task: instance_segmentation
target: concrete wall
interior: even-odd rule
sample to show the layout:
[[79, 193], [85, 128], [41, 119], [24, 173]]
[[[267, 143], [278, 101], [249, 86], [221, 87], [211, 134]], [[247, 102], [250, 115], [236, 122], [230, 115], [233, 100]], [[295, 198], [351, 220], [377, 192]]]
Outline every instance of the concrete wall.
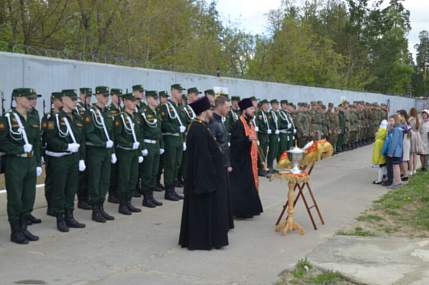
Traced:
[[[24, 87], [34, 88], [48, 100], [50, 93], [64, 89], [77, 89], [81, 87], [95, 87], [100, 85], [131, 90], [131, 86], [135, 84], [143, 84], [146, 90], [169, 90], [170, 84], [181, 83], [185, 88], [196, 87], [201, 90], [210, 89], [216, 86], [227, 87], [230, 95], [237, 95], [243, 98], [253, 96], [270, 99], [286, 99], [294, 103], [321, 100], [326, 104], [332, 102], [337, 105], [344, 98], [349, 101], [362, 100], [369, 102], [389, 103], [392, 111], [403, 109], [408, 110], [416, 104], [414, 99], [370, 93], [345, 91], [321, 88], [298, 86], [276, 83], [209, 76], [129, 67], [77, 61], [27, 55], [0, 52], [0, 89], [6, 94], [8, 110], [11, 91], [15, 88]], [[38, 110], [42, 112], [42, 100], [38, 100]]]

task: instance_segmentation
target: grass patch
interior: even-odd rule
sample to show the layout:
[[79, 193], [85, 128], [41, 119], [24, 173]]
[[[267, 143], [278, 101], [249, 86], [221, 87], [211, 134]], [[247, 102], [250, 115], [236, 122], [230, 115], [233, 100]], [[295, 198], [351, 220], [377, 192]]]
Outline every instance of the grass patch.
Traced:
[[361, 216], [357, 217], [355, 222], [343, 229], [337, 232], [337, 235], [370, 236], [418, 237], [419, 236], [429, 236], [429, 172], [424, 173], [421, 172], [409, 177], [409, 182], [398, 189], [390, 191], [374, 202], [371, 208], [365, 211]]
[[343, 285], [353, 285], [354, 283], [348, 281], [343, 278], [339, 272], [329, 271], [325, 273], [313, 268], [310, 262], [306, 259], [302, 259], [297, 262], [294, 270], [291, 272], [287, 272], [287, 271], [283, 273], [280, 280], [274, 283], [274, 285], [280, 285], [295, 284], [306, 285], [317, 284], [328, 285], [332, 284]]

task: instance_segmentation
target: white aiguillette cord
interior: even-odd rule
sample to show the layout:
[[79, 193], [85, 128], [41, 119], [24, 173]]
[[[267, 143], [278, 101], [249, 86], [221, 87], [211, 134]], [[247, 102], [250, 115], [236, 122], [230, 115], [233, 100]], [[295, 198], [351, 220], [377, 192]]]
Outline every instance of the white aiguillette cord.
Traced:
[[[73, 141], [73, 143], [77, 144], [77, 142], [73, 133], [70, 125], [67, 118], [64, 118], [65, 123], [69, 133]], [[58, 120], [58, 114], [56, 114], [57, 118]]]
[[[137, 139], [135, 133], [134, 126], [135, 126], [131, 119], [127, 114], [126, 116], [128, 121], [129, 121], [131, 129], [132, 137], [133, 135], [134, 142], [137, 142]], [[122, 115], [121, 113], [121, 117], [125, 126], [126, 126], [124, 119], [123, 113]]]
[[[98, 114], [100, 118], [101, 124], [103, 128], [105, 134], [108, 141], [110, 141], [110, 139], [107, 129], [105, 125], [104, 119], [101, 113], [98, 108], [95, 107]], [[94, 115], [95, 113], [93, 109], [90, 109], [92, 113], [93, 111]]]
[[22, 137], [23, 135], [23, 139], [25, 143], [25, 144], [29, 144], [28, 138], [24, 127], [23, 126], [21, 121], [18, 115], [14, 112], [12, 112], [12, 113], [17, 121], [19, 128], [21, 131]]
[[173, 105], [169, 102], [167, 100], [167, 103], [173, 110], [178, 121], [181, 126], [183, 126], [182, 122], [179, 116], [178, 115], [178, 114], [175, 107], [173, 107]]

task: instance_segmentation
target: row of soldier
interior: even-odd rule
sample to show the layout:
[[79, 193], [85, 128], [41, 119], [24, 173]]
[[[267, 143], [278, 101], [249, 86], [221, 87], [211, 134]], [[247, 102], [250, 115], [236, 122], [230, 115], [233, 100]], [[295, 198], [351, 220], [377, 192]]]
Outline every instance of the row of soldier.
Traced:
[[[76, 221], [73, 216], [75, 196], [77, 192], [79, 209], [92, 210], [92, 220], [103, 223], [115, 219], [104, 210], [104, 202], [109, 191], [108, 201], [119, 204], [118, 212], [126, 215], [142, 211], [131, 204], [132, 197], [143, 195], [143, 206], [152, 208], [163, 205], [153, 197], [153, 191], [165, 191], [165, 200], [177, 201], [184, 198], [174, 188], [182, 186], [186, 170], [186, 130], [196, 115], [186, 101], [192, 102], [199, 98], [201, 92], [196, 88], [187, 89], [188, 97], [184, 96], [182, 84], [171, 85], [171, 100], [167, 91], [145, 91], [142, 85], [134, 85], [132, 93], [123, 94], [121, 89], [98, 86], [93, 93], [91, 88], [79, 88], [80, 103], [75, 89], [51, 93], [52, 110], [42, 118], [39, 133], [39, 116], [35, 108], [39, 96], [34, 89], [25, 88], [15, 89], [13, 93], [17, 106], [2, 116], [0, 123], [0, 149], [3, 153], [3, 159], [8, 200], [8, 214], [12, 232], [11, 240], [20, 244], [39, 239], [26, 229], [29, 224], [42, 222], [31, 214], [35, 196], [36, 175], [41, 175], [43, 162], [46, 170], [45, 193], [48, 207], [47, 214], [56, 217], [58, 230], [65, 232], [71, 228], [82, 228], [86, 226]], [[298, 111], [295, 105], [285, 100], [259, 101], [252, 96], [253, 105], [258, 109], [254, 121], [263, 156], [260, 160], [267, 163], [268, 171], [273, 171], [274, 160], [278, 160], [283, 152], [291, 148], [296, 137], [300, 147], [310, 140], [326, 138], [340, 151], [347, 150], [372, 140], [375, 126], [384, 118], [386, 108], [359, 102], [349, 106], [346, 101], [333, 111], [333, 103], [326, 109], [321, 102], [313, 102], [310, 111], [306, 103], [298, 103]], [[241, 97], [231, 96], [231, 108], [222, 121], [228, 134], [239, 118], [240, 112], [238, 105]], [[204, 92], [213, 105], [215, 99], [215, 92], [211, 89]], [[259, 175], [265, 176], [266, 167], [259, 167]], [[160, 181], [163, 172], [165, 187]], [[91, 105], [93, 95], [97, 102]]]

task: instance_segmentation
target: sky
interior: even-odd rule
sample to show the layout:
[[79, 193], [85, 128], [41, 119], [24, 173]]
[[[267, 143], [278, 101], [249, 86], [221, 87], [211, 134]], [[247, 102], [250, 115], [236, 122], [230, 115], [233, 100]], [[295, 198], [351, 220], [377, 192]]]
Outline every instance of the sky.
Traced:
[[[223, 20], [226, 21], [229, 19], [233, 21], [239, 20], [241, 26], [248, 32], [259, 34], [265, 32], [268, 25], [266, 14], [272, 9], [277, 9], [281, 4], [281, 0], [217, 0], [217, 8], [221, 15]], [[429, 11], [429, 0], [405, 0], [403, 3], [404, 7], [410, 11], [410, 20], [412, 29], [408, 36], [409, 42], [409, 51], [415, 55], [414, 45], [419, 43], [418, 35], [421, 30], [429, 30], [429, 19], [428, 15]], [[301, 0], [297, 0], [296, 3], [301, 3]], [[211, 2], [211, 0], [206, 0], [207, 2]], [[384, 1], [388, 4], [388, 0]]]

